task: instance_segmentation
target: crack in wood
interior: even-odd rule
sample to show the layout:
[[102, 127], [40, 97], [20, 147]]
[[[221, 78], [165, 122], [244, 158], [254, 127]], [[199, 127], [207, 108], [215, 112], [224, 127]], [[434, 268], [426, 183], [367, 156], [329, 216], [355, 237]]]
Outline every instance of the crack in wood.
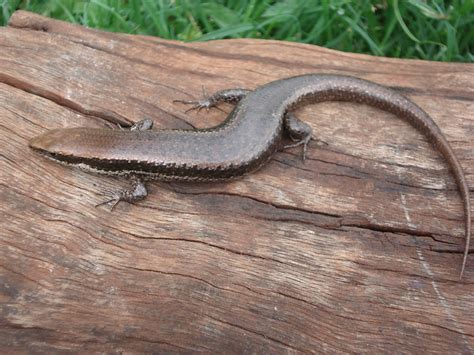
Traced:
[[111, 111], [106, 112], [86, 109], [79, 104], [73, 101], [67, 99], [41, 87], [25, 82], [21, 80], [2, 73], [0, 73], [0, 82], [25, 92], [48, 100], [62, 107], [83, 115], [101, 119], [114, 124], [124, 124], [131, 125], [133, 122], [115, 112]]
[[92, 234], [87, 230], [84, 228], [77, 225], [76, 225], [70, 221], [64, 219], [54, 218], [43, 218], [44, 221], [52, 222], [56, 222], [63, 223], [70, 226], [70, 227], [75, 228], [82, 232], [93, 240], [95, 240], [122, 250], [127, 250], [121, 246], [121, 245], [110, 242], [102, 238], [100, 238]]
[[330, 226], [326, 224], [320, 224], [308, 222], [301, 222], [301, 220], [291, 219], [285, 220], [295, 223], [301, 223], [314, 225], [321, 228], [334, 229], [338, 227], [354, 227], [382, 233], [400, 233], [420, 237], [431, 237], [433, 232], [414, 230], [409, 228], [395, 227], [378, 224], [366, 220], [361, 223], [347, 222], [355, 218], [361, 220], [361, 216], [343, 216], [301, 208], [296, 206], [282, 205], [260, 199], [252, 196], [239, 194], [231, 192], [194, 192], [179, 190], [173, 187], [172, 189], [177, 193], [192, 195], [219, 195], [237, 197], [235, 198], [249, 199], [254, 201], [283, 211], [288, 210], [320, 216], [336, 218], [337, 222]]
[[[307, 155], [306, 160], [319, 162], [340, 167], [355, 172], [354, 176], [343, 174], [322, 172], [300, 166], [274, 157], [273, 160], [283, 165], [303, 171], [313, 173], [316, 175], [329, 176], [333, 176], [352, 179], [362, 180], [365, 178], [370, 178], [376, 181], [387, 184], [391, 184], [410, 188], [436, 192], [441, 191], [458, 192], [457, 186], [451, 187], [445, 186], [441, 188], [422, 185], [421, 184], [417, 185], [411, 184], [396, 180], [388, 179], [382, 175], [378, 175], [368, 172], [359, 170], [352, 166], [318, 158], [311, 157], [311, 155]], [[394, 166], [402, 167], [408, 170], [412, 168], [411, 166], [405, 166], [388, 162], [379, 161], [372, 159], [367, 159], [360, 157], [357, 158], [360, 159], [371, 161], [377, 164], [384, 164]], [[293, 155], [297, 158], [298, 154], [285, 151], [283, 154]], [[425, 171], [432, 171], [424, 168], [420, 174], [427, 175]], [[343, 151], [339, 153], [346, 155]], [[336, 151], [327, 150], [335, 153]], [[417, 167], [417, 171], [421, 168]]]
[[128, 335], [122, 335], [119, 340], [133, 340], [154, 344], [167, 345], [174, 348], [182, 350], [187, 352], [192, 351], [192, 352], [206, 350], [212, 350], [206, 347], [185, 347], [169, 342], [161, 340], [158, 340], [141, 337], [136, 337]]
[[261, 337], [267, 340], [275, 343], [285, 347], [286, 348], [293, 351], [304, 352], [303, 350], [295, 347], [289, 344], [260, 332], [244, 327], [240, 325], [219, 319], [208, 314], [205, 314], [205, 316], [217, 322], [222, 323], [227, 325], [241, 330]]
[[[453, 235], [461, 228], [457, 200], [445, 191], [454, 191], [454, 183], [440, 157], [428, 152], [428, 140], [414, 135], [414, 144], [376, 146], [378, 156], [371, 154], [376, 141], [355, 140], [357, 150], [336, 151], [344, 141], [313, 149], [306, 166], [299, 166], [299, 150], [277, 154], [278, 162], [264, 171], [235, 184], [178, 186], [174, 192], [156, 194], [135, 206], [120, 204], [114, 213], [91, 208], [102, 182], [98, 178], [43, 162], [27, 151], [25, 138], [52, 125], [62, 127], [70, 115], [83, 121], [117, 122], [143, 113], [166, 117], [161, 122], [185, 126], [172, 115], [176, 106], [160, 101], [176, 92], [198, 91], [201, 84], [220, 89], [230, 82], [251, 88], [275, 79], [317, 71], [353, 75], [382, 83], [416, 98], [420, 105], [433, 113], [456, 147], [456, 153], [471, 176], [472, 120], [467, 114], [472, 70], [465, 64], [434, 63], [362, 56], [293, 43], [249, 39], [182, 44], [159, 39], [100, 32], [20, 11], [12, 17], [10, 28], [3, 28], [0, 46], [4, 49], [0, 67], [5, 116], [0, 128], [4, 150], [0, 154], [0, 217], [4, 234], [2, 264], [14, 270], [0, 269], [0, 293], [6, 314], [24, 325], [26, 329], [2, 327], [0, 347], [29, 352], [69, 350], [143, 352], [260, 352], [264, 349], [283, 352], [371, 352], [375, 343], [383, 353], [393, 353], [405, 348], [407, 352], [470, 353], [473, 332], [469, 311], [472, 307], [472, 269], [467, 268], [465, 280], [458, 282], [454, 262], [460, 258]], [[342, 135], [370, 134], [372, 121], [364, 119], [364, 130], [354, 130], [350, 120], [337, 128]], [[319, 121], [327, 131], [339, 114], [328, 109], [327, 114], [309, 119], [316, 129]], [[311, 186], [315, 167], [320, 167], [326, 186]], [[395, 124], [384, 132], [391, 136], [407, 131], [405, 125]], [[71, 330], [69, 335], [49, 333], [28, 326]], [[361, 117], [375, 112], [363, 106], [356, 108]], [[40, 258], [57, 265], [51, 273]], [[150, 274], [156, 269], [182, 275]], [[106, 178], [106, 187], [123, 183]], [[195, 191], [203, 197], [180, 196]], [[162, 341], [184, 347], [179, 349], [158, 342]], [[144, 102], [155, 99], [158, 106]], [[24, 251], [9, 249], [14, 244]], [[198, 279], [184, 279], [189, 273]], [[219, 115], [209, 117], [215, 123]], [[283, 343], [274, 343], [267, 335]]]

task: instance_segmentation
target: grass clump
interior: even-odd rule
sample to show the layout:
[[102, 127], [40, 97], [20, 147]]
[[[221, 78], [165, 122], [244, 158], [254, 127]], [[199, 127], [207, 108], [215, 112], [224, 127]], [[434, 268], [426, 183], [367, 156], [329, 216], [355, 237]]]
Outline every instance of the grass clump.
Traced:
[[163, 38], [190, 41], [232, 38], [253, 38], [287, 40], [314, 44], [344, 51], [392, 57], [413, 58], [442, 61], [457, 61], [472, 62], [474, 57], [474, 1], [470, 0], [319, 0], [287, 0], [283, 1], [239, 0], [202, 1], [194, 0], [92, 0], [84, 1], [62, 0], [3, 0], [0, 17], [0, 24], [5, 25], [14, 10], [23, 9], [39, 13], [46, 16], [109, 31], [158, 36]]

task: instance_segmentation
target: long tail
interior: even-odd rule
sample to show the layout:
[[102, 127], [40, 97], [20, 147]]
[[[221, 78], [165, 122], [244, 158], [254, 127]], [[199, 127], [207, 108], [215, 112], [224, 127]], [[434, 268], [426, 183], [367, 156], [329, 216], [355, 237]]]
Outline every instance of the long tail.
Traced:
[[462, 278], [466, 265], [469, 252], [471, 233], [471, 212], [469, 190], [462, 167], [446, 138], [437, 125], [428, 114], [412, 101], [393, 91], [373, 83], [378, 89], [375, 96], [362, 94], [362, 101], [368, 104], [393, 113], [405, 119], [428, 137], [430, 142], [432, 142], [442, 154], [448, 163], [453, 173], [461, 196], [463, 201], [465, 217], [465, 245], [460, 275], [460, 279]]
[[314, 75], [313, 80], [317, 82], [326, 81], [326, 86], [321, 91], [327, 90], [327, 95], [320, 95], [320, 101], [332, 100], [364, 103], [392, 113], [404, 119], [424, 134], [429, 140], [442, 154], [449, 165], [455, 178], [464, 205], [465, 221], [465, 244], [463, 258], [460, 275], [460, 279], [462, 278], [465, 268], [469, 251], [471, 235], [471, 212], [469, 191], [462, 167], [452, 149], [441, 130], [428, 114], [412, 101], [390, 89], [375, 83], [361, 79], [346, 76], [332, 75]]

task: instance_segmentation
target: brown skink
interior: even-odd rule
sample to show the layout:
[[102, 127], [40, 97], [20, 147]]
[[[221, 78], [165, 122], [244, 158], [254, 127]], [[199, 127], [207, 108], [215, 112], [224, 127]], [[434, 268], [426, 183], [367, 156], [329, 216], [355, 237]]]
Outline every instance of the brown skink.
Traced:
[[442, 154], [452, 170], [464, 204], [465, 220], [465, 245], [461, 271], [461, 277], [464, 271], [470, 244], [471, 223], [469, 191], [461, 165], [440, 129], [427, 113], [411, 101], [392, 90], [369, 81], [347, 76], [323, 74], [310, 74], [274, 81], [253, 90], [233, 89], [220, 91], [206, 99], [198, 101], [181, 101], [193, 104], [196, 109], [213, 107], [223, 101], [238, 104], [222, 124], [211, 129], [197, 130], [151, 130], [151, 121], [145, 120], [133, 126], [131, 130], [116, 130], [81, 128], [61, 129], [53, 130], [32, 139], [29, 144], [32, 148], [57, 161], [93, 172], [134, 177], [132, 189], [118, 193], [106, 202], [114, 205], [121, 200], [131, 201], [145, 197], [147, 193], [142, 179], [205, 181], [228, 180], [254, 171], [265, 163], [280, 146], [285, 132], [296, 142], [286, 147], [302, 145], [304, 149], [311, 138], [311, 128], [291, 114], [291, 111], [304, 104], [326, 101], [348, 101], [366, 104], [390, 112], [407, 121], [421, 131]]

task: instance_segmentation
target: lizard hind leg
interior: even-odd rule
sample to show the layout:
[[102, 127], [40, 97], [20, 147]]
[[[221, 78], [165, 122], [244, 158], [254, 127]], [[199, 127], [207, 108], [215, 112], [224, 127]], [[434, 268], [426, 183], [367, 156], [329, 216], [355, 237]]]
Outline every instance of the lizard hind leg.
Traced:
[[194, 105], [184, 112], [188, 112], [193, 110], [197, 110], [199, 111], [205, 108], [207, 111], [211, 108], [218, 108], [217, 105], [224, 102], [235, 104], [239, 102], [243, 98], [251, 91], [249, 90], [240, 88], [220, 90], [209, 96], [203, 88], [203, 98], [199, 100], [173, 100], [173, 102], [178, 102], [180, 103]]
[[304, 162], [305, 158], [306, 158], [307, 146], [311, 139], [314, 139], [312, 135], [312, 128], [306, 123], [300, 120], [295, 116], [291, 113], [287, 113], [284, 118], [284, 125], [285, 129], [289, 136], [295, 143], [284, 146], [284, 149], [295, 147], [302, 145], [303, 147], [302, 158]]

